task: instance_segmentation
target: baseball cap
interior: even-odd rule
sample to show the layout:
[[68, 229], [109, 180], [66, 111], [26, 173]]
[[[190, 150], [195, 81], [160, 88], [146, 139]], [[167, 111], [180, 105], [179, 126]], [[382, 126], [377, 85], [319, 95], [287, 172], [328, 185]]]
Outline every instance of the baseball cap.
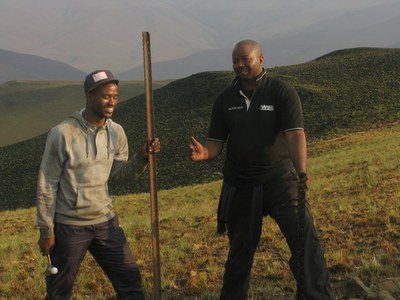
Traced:
[[119, 81], [119, 80], [115, 79], [115, 78], [111, 71], [107, 70], [96, 70], [87, 75], [84, 82], [84, 87], [85, 93], [91, 92], [92, 91], [96, 88], [103, 84], [112, 82], [118, 85]]

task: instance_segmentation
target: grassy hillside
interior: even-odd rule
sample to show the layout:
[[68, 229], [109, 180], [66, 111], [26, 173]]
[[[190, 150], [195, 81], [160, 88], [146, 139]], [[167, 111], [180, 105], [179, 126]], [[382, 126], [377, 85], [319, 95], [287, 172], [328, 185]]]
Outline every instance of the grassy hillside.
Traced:
[[[10, 81], [0, 85], [0, 109], [3, 113], [0, 123], [0, 147], [29, 139], [37, 136], [46, 132], [53, 126], [71, 114], [72, 111], [81, 109], [85, 104], [82, 82], [74, 81]], [[120, 83], [121, 95], [121, 102], [144, 93], [144, 85], [143, 81], [125, 81]], [[170, 81], [155, 81], [153, 85], [155, 89], [165, 85]]]
[[[342, 299], [343, 285], [354, 276], [358, 276], [367, 286], [376, 285], [385, 278], [399, 276], [400, 262], [399, 240], [400, 236], [400, 161], [398, 157], [400, 134], [400, 124], [394, 127], [368, 131], [310, 144], [309, 164], [313, 182], [308, 198], [312, 206], [331, 277], [338, 299]], [[176, 188], [159, 192], [160, 247], [163, 299], [198, 299], [209, 300], [218, 299], [224, 263], [227, 253], [227, 238], [215, 235], [216, 213], [221, 181]], [[43, 272], [47, 264], [37, 248], [38, 229], [35, 220], [35, 208], [0, 212], [2, 223], [0, 230], [0, 299], [43, 299], [45, 289]], [[258, 251], [255, 257], [250, 290], [250, 299], [270, 299], [281, 300], [294, 299], [295, 286], [288, 266], [289, 250], [276, 224], [266, 217]], [[115, 208], [141, 270], [146, 294], [151, 300], [152, 286], [152, 271], [150, 206], [149, 195], [144, 193], [127, 195], [115, 198]], [[82, 265], [74, 290], [74, 299], [112, 299], [113, 293], [111, 285], [91, 256], [87, 255]], [[385, 151], [381, 150], [385, 143]]]
[[[400, 68], [400, 49], [368, 49], [341, 50], [311, 62], [292, 66], [268, 69], [270, 75], [284, 78], [293, 84], [298, 90], [304, 105], [306, 128], [311, 141], [338, 136], [351, 131], [360, 131], [387, 125], [400, 120], [400, 86], [397, 73]], [[156, 132], [162, 142], [162, 151], [158, 156], [158, 181], [160, 190], [183, 185], [208, 182], [221, 178], [222, 158], [201, 164], [195, 164], [188, 160], [188, 146], [191, 134], [204, 141], [207, 130], [212, 105], [217, 94], [230, 83], [233, 77], [233, 72], [206, 72], [193, 75], [184, 79], [175, 81], [154, 92], [156, 123]], [[6, 147], [0, 148], [1, 179], [0, 184], [0, 199], [2, 208], [30, 207], [35, 204], [35, 189], [37, 172], [46, 136], [40, 136], [33, 139]], [[114, 119], [123, 125], [126, 130], [132, 153], [146, 137], [145, 112], [144, 96], [140, 96], [121, 103], [115, 112]], [[145, 175], [140, 181], [126, 186], [111, 187], [114, 194], [148, 191], [147, 179]]]
[[350, 130], [362, 130], [375, 127], [400, 120], [400, 82], [399, 78], [400, 62], [400, 49], [355, 48], [357, 49], [347, 49], [333, 52], [309, 63], [272, 69], [272, 73], [282, 77], [293, 83], [298, 89], [303, 101], [307, 128], [311, 137], [334, 136]]

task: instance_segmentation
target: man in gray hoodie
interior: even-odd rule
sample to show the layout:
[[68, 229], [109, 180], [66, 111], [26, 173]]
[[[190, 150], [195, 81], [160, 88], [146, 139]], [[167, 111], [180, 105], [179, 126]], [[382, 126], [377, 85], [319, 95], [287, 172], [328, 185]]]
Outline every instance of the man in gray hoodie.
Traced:
[[128, 160], [128, 143], [123, 127], [110, 119], [118, 102], [118, 81], [109, 70], [97, 70], [87, 75], [84, 85], [87, 106], [51, 129], [48, 135], [38, 177], [37, 194], [37, 215], [40, 231], [39, 246], [43, 255], [50, 255], [53, 263], [59, 270], [58, 274], [46, 277], [47, 293], [46, 299], [69, 299], [72, 294], [72, 287], [85, 254], [88, 249], [109, 278], [117, 294], [118, 299], [144, 299], [140, 272], [132, 255], [124, 233], [112, 208], [112, 199], [108, 192], [108, 181], [133, 181], [142, 174], [148, 163], [148, 155], [159, 152], [160, 144], [157, 138], [152, 141], [146, 141], [132, 159]]

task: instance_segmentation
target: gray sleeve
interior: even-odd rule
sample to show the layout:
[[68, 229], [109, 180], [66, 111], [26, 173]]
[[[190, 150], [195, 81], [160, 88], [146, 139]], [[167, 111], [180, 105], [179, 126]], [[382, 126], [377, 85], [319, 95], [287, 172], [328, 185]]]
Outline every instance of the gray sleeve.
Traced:
[[137, 154], [135, 154], [133, 158], [128, 161], [119, 160], [115, 159], [113, 163], [109, 180], [110, 182], [115, 183], [113, 182], [123, 183], [135, 180], [140, 177], [146, 168], [148, 164], [148, 160], [142, 157]]
[[124, 183], [135, 180], [142, 174], [148, 164], [148, 160], [140, 156], [136, 153], [133, 158], [128, 161], [128, 153], [129, 151], [127, 138], [125, 132], [122, 127], [119, 126], [117, 146], [118, 150], [115, 156], [109, 178], [109, 183]]
[[46, 143], [45, 148], [38, 175], [37, 190], [37, 219], [41, 234], [41, 237], [46, 238], [54, 237], [53, 227], [54, 229], [54, 220], [56, 205], [58, 186], [63, 168], [65, 157], [64, 147], [65, 143], [63, 136], [56, 126], [49, 132]]

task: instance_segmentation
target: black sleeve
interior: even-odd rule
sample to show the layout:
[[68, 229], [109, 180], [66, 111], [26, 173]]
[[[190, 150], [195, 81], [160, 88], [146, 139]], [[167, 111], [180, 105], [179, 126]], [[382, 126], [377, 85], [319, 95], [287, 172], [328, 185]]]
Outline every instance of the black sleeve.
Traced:
[[224, 118], [223, 107], [220, 95], [215, 102], [213, 107], [207, 139], [209, 140], [221, 142], [225, 142], [226, 141], [228, 136], [228, 132]]
[[293, 130], [304, 129], [302, 105], [298, 94], [294, 87], [284, 81], [280, 81], [280, 115], [279, 115], [281, 126], [282, 131], [285, 132]]

